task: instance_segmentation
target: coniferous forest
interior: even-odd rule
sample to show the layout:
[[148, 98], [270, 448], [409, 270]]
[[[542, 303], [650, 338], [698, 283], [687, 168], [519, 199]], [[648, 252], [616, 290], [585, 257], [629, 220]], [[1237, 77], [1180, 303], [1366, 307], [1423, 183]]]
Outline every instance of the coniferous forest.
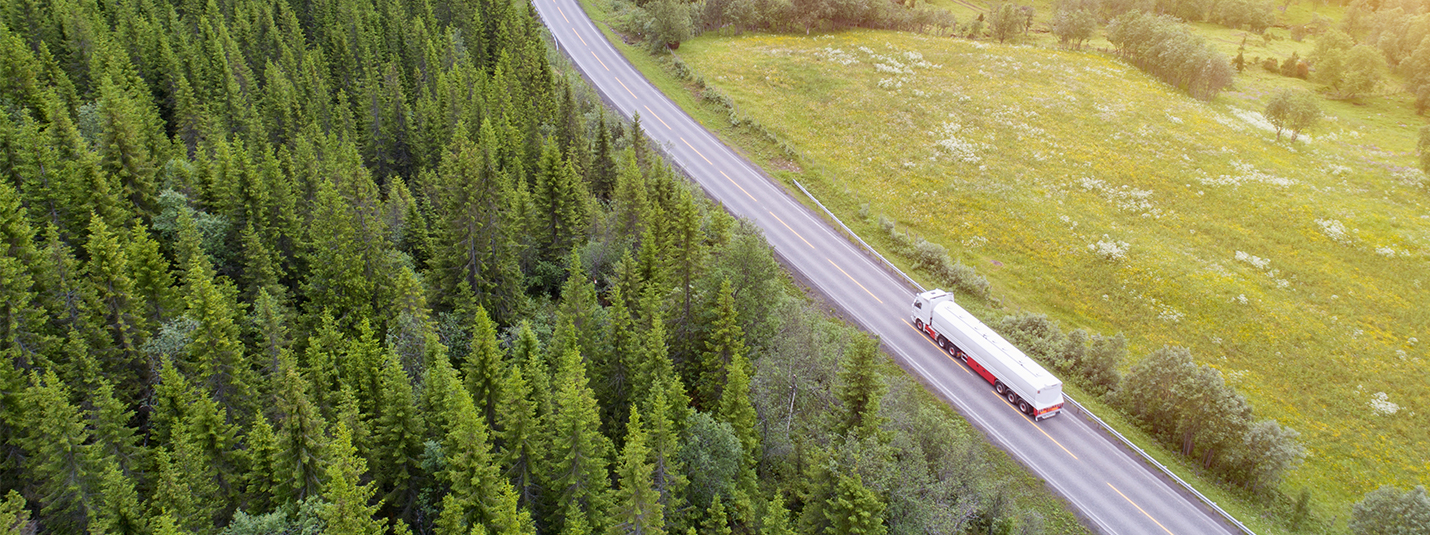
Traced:
[[7, 0], [0, 15], [0, 480], [0, 529], [7, 533], [179, 534], [996, 533], [1081, 530], [1064, 509], [1022, 505], [1048, 501], [944, 407], [884, 358], [877, 341], [830, 318], [789, 283], [757, 228], [729, 216], [672, 171], [642, 137], [640, 127], [611, 117], [548, 45], [531, 6], [523, 0]]

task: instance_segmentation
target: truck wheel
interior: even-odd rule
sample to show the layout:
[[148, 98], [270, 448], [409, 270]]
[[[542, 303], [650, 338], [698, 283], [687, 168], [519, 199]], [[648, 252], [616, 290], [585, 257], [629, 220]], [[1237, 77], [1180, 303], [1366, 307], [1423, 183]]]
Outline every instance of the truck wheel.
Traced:
[[937, 340], [937, 345], [942, 349], [947, 348], [948, 344], [947, 340], [943, 337], [939, 336]]
[[922, 320], [920, 319], [915, 319], [915, 326], [919, 331], [923, 332], [924, 330], [924, 324]]
[[1031, 415], [1032, 413], [1031, 406], [1025, 401], [1019, 401], [1018, 405], [1018, 409], [1022, 412]]
[[995, 382], [994, 389], [1000, 396], [1006, 393], [1007, 389], [1005, 385], [999, 381], [1000, 382]]

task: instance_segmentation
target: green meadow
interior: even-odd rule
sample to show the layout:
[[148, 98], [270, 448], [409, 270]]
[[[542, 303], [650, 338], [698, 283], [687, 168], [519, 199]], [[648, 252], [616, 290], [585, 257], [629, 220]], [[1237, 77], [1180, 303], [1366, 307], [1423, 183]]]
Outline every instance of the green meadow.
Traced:
[[[1298, 429], [1310, 453], [1304, 465], [1282, 485], [1288, 495], [1306, 488], [1335, 514], [1381, 483], [1410, 487], [1430, 479], [1430, 381], [1426, 381], [1430, 283], [1430, 185], [1414, 164], [1416, 130], [1424, 121], [1413, 114], [1405, 97], [1366, 98], [1364, 102], [1322, 102], [1327, 118], [1307, 136], [1279, 141], [1258, 113], [1281, 86], [1315, 86], [1251, 68], [1211, 104], [1191, 99], [1125, 64], [1102, 54], [875, 31], [855, 31], [828, 35], [705, 36], [682, 44], [678, 56], [710, 87], [729, 96], [737, 111], [772, 133], [798, 156], [768, 169], [780, 179], [800, 179], [845, 219], [872, 233], [874, 216], [885, 215], [903, 229], [940, 244], [989, 279], [1002, 308], [1046, 313], [1065, 327], [1128, 335], [1133, 359], [1166, 344], [1190, 347], [1200, 361], [1216, 367], [1253, 402], [1258, 414]], [[1285, 41], [1248, 45], [1248, 57], [1309, 49], [1309, 43]], [[1211, 37], [1234, 52], [1240, 41], [1231, 31]]]

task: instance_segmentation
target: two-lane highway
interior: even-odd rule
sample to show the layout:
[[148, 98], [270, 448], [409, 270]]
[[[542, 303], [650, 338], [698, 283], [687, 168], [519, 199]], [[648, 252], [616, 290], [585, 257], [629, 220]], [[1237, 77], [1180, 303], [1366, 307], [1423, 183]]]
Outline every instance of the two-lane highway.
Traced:
[[896, 277], [710, 133], [657, 90], [605, 39], [575, 0], [532, 0], [560, 47], [606, 99], [628, 118], [638, 113], [648, 136], [663, 146], [669, 158], [731, 212], [759, 223], [780, 258], [864, 329], [881, 336], [886, 348], [905, 368], [917, 374], [985, 434], [1044, 480], [1072, 505], [1089, 526], [1102, 533], [1136, 535], [1194, 535], [1236, 532], [1085, 420], [1069, 412], [1036, 424], [993, 393], [989, 384], [946, 355], [910, 325], [907, 318], [915, 290]]

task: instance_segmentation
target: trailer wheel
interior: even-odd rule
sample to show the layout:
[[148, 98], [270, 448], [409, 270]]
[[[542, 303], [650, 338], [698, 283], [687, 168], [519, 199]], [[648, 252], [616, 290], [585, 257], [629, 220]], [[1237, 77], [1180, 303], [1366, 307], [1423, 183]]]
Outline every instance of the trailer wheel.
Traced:
[[947, 341], [943, 336], [939, 336], [937, 340], [937, 344], [939, 348], [944, 349], [949, 345]]
[[999, 381], [994, 383], [994, 389], [1000, 396], [1006, 393], [1007, 389], [1005, 385]]
[[1006, 397], [1010, 404], [1016, 404], [1020, 402], [1018, 395], [1014, 392], [1010, 390], [1006, 395]]
[[1025, 401], [1020, 400], [1018, 404], [1018, 409], [1022, 412], [1026, 414], [1032, 415], [1031, 406]]

